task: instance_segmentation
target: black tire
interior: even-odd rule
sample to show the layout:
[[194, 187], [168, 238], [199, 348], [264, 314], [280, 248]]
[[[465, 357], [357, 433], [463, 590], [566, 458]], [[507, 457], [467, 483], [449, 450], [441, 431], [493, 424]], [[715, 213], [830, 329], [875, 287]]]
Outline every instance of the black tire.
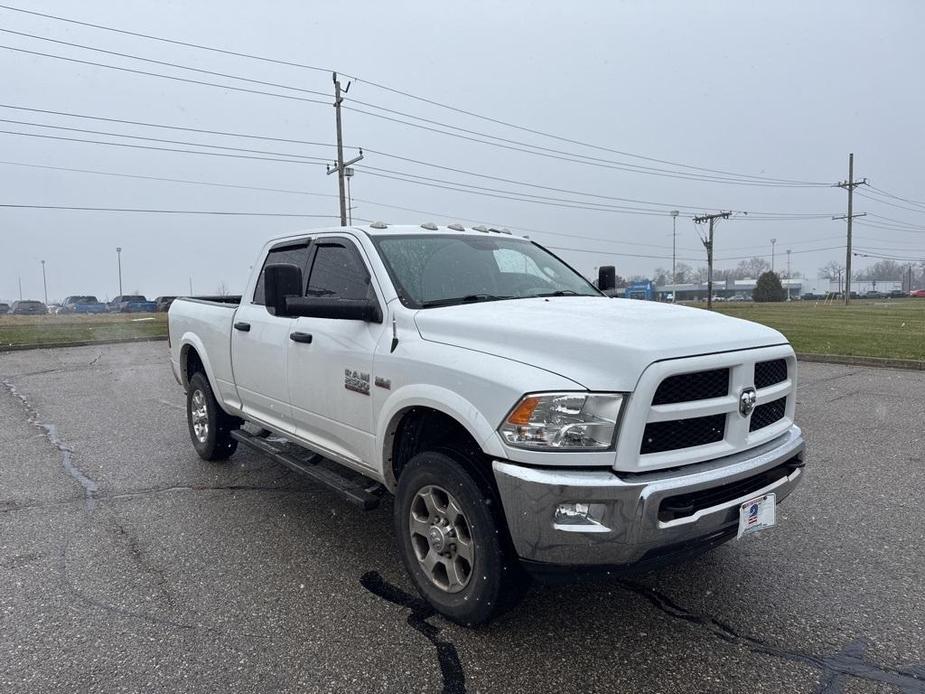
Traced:
[[[197, 453], [204, 461], [222, 461], [227, 459], [236, 451], [237, 441], [231, 437], [231, 431], [238, 427], [238, 420], [224, 412], [219, 405], [207, 378], [203, 372], [196, 372], [190, 379], [187, 394], [187, 420], [191, 441]], [[200, 425], [205, 424], [204, 430]]]
[[[523, 596], [529, 582], [510, 545], [497, 496], [487, 481], [469, 473], [463, 462], [443, 452], [425, 451], [414, 456], [403, 469], [399, 478], [394, 507], [394, 523], [401, 557], [406, 569], [423, 598], [448, 619], [467, 626], [482, 624], [517, 604]], [[432, 486], [448, 492], [464, 514], [474, 556], [468, 582], [454, 593], [436, 584], [418, 558], [417, 551], [425, 551], [419, 537], [413, 540], [411, 533], [411, 511], [419, 493]], [[426, 552], [433, 552], [433, 546], [427, 546]]]

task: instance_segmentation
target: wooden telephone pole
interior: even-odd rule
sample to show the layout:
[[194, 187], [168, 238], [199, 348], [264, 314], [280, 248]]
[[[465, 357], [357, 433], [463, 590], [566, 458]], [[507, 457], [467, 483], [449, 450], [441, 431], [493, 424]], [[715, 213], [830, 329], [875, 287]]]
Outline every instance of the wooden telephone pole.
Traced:
[[833, 216], [835, 220], [845, 219], [847, 223], [846, 259], [845, 274], [844, 301], [845, 305], [849, 305], [851, 290], [852, 233], [852, 224], [853, 218], [858, 217], [865, 216], [867, 213], [853, 214], [853, 191], [856, 186], [868, 184], [867, 178], [855, 182], [853, 175], [853, 153], [849, 153], [849, 170], [847, 180], [835, 184], [835, 187], [839, 187], [847, 190], [848, 195], [847, 214], [843, 215]]
[[702, 240], [707, 252], [708, 277], [707, 306], [708, 310], [712, 310], [713, 278], [713, 261], [714, 239], [714, 228], [715, 222], [719, 219], [727, 219], [731, 216], [731, 212], [726, 211], [713, 214], [697, 216], [692, 219], [695, 223], [700, 224], [708, 222], [709, 224], [708, 238]]
[[334, 104], [336, 116], [336, 128], [337, 160], [333, 167], [329, 166], [326, 171], [328, 175], [335, 172], [338, 174], [340, 214], [341, 226], [347, 226], [347, 209], [345, 175], [345, 169], [363, 159], [362, 149], [359, 150], [359, 155], [350, 161], [344, 162], [342, 128], [341, 107], [343, 99], [342, 94], [349, 92], [350, 82], [348, 82], [347, 87], [341, 91], [341, 85], [336, 72], [332, 73], [335, 90], [335, 99]]

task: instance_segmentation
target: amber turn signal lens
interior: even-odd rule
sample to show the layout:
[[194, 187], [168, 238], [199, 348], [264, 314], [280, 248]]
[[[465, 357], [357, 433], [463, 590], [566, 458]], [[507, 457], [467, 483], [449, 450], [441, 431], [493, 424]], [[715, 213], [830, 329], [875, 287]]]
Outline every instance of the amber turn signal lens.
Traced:
[[508, 418], [507, 423], [518, 426], [525, 426], [529, 424], [536, 408], [540, 402], [540, 398], [536, 397], [525, 397], [518, 405]]

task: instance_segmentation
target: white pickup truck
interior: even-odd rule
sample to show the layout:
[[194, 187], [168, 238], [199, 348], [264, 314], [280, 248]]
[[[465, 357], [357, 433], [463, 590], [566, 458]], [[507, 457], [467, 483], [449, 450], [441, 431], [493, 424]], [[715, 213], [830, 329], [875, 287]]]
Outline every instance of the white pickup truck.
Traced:
[[794, 352], [782, 334], [760, 325], [693, 308], [606, 297], [567, 264], [533, 241], [485, 228], [377, 225], [317, 230], [277, 239], [265, 245], [240, 300], [178, 299], [169, 310], [170, 355], [175, 376], [187, 392], [189, 430], [195, 451], [206, 460], [226, 460], [241, 442], [323, 483], [368, 509], [386, 492], [394, 494], [394, 533], [402, 560], [421, 594], [446, 617], [465, 624], [482, 623], [519, 600], [530, 575], [654, 565], [683, 558], [775, 523], [775, 507], [802, 479], [804, 440], [794, 421], [797, 373]]

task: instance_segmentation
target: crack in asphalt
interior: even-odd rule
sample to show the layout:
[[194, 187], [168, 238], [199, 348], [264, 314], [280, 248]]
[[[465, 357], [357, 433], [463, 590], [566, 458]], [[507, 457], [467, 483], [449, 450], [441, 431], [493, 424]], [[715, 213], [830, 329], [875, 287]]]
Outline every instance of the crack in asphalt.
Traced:
[[[295, 493], [308, 490], [301, 488], [235, 484], [214, 486], [202, 485], [178, 486], [132, 490], [115, 493], [97, 493], [93, 496], [95, 501], [119, 500], [123, 499], [179, 492], [200, 492], [205, 491], [234, 492], [243, 491]], [[81, 497], [35, 502], [30, 499], [22, 501], [14, 499], [0, 499], [0, 514], [33, 509], [66, 506], [85, 500]], [[270, 480], [274, 482], [283, 477]]]
[[97, 483], [85, 475], [72, 461], [73, 451], [58, 435], [56, 424], [42, 422], [37, 411], [31, 403], [11, 382], [4, 380], [3, 385], [10, 393], [20, 401], [27, 414], [27, 420], [30, 425], [44, 431], [46, 439], [61, 453], [61, 463], [68, 475], [83, 487], [86, 510], [91, 511], [95, 506], [95, 495], [98, 489]]
[[821, 669], [823, 673], [823, 679], [816, 693], [833, 694], [841, 691], [841, 683], [844, 677], [852, 677], [895, 686], [905, 694], [925, 694], [925, 665], [912, 665], [905, 668], [896, 668], [864, 660], [865, 641], [859, 639], [849, 643], [840, 651], [831, 655], [819, 656], [799, 651], [780, 648], [767, 643], [757, 638], [739, 633], [729, 625], [717, 619], [691, 612], [655, 589], [630, 581], [620, 580], [619, 584], [627, 590], [647, 600], [660, 611], [669, 616], [704, 628], [715, 636], [729, 643], [745, 646], [752, 652], [771, 656]]
[[363, 587], [375, 595], [393, 604], [410, 609], [411, 613], [406, 620], [409, 625], [427, 638], [436, 650], [443, 681], [442, 694], [465, 694], [465, 675], [455, 647], [452, 643], [440, 638], [441, 628], [425, 621], [436, 614], [436, 610], [422, 599], [410, 595], [399, 588], [389, 583], [376, 571], [368, 571], [359, 580]]

